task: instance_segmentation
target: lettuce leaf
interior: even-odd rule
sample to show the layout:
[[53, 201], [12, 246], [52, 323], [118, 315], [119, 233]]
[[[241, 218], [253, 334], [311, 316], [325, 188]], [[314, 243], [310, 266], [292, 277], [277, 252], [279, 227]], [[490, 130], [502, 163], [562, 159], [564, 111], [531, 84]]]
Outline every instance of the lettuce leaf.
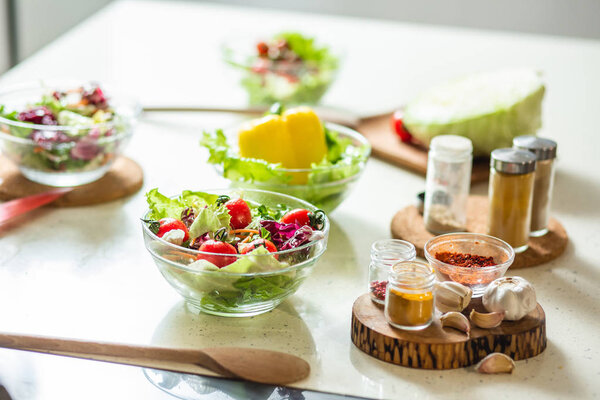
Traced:
[[203, 235], [209, 232], [215, 232], [224, 227], [228, 227], [230, 222], [231, 217], [226, 207], [222, 205], [218, 207], [214, 204], [198, 209], [197, 215], [189, 229], [189, 234], [192, 239]]
[[240, 258], [233, 263], [222, 268], [220, 271], [231, 273], [250, 273], [270, 271], [275, 271], [290, 266], [286, 263], [279, 262], [275, 257], [269, 255], [269, 251], [265, 248], [261, 246], [249, 252], [247, 256]]
[[177, 198], [170, 198], [160, 193], [156, 187], [145, 194], [150, 209], [150, 213], [147, 219], [158, 220], [165, 218], [173, 218], [180, 219], [182, 211], [186, 208], [189, 207], [199, 210], [215, 202], [218, 197], [218, 195], [201, 192], [197, 192], [186, 190], [181, 193]]
[[291, 50], [295, 52], [302, 60], [319, 64], [322, 66], [326, 65], [330, 68], [336, 68], [339, 60], [335, 57], [327, 46], [318, 46], [315, 42], [314, 38], [305, 36], [297, 32], [282, 32], [274, 36], [277, 39], [283, 39], [287, 41]]

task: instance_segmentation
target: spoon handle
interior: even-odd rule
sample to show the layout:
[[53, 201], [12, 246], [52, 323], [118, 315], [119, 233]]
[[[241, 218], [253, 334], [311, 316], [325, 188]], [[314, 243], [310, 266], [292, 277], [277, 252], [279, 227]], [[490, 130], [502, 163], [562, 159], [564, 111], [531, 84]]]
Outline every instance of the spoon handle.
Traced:
[[37, 208], [53, 201], [71, 191], [73, 188], [57, 188], [49, 191], [12, 200], [0, 204], [0, 223]]
[[198, 372], [192, 366], [200, 366], [227, 377], [237, 377], [222, 367], [202, 350], [170, 348], [164, 347], [129, 345], [104, 342], [95, 342], [71, 339], [30, 335], [0, 333], [0, 347], [21, 350], [80, 358], [124, 364], [165, 369], [165, 363], [176, 363], [178, 372]]

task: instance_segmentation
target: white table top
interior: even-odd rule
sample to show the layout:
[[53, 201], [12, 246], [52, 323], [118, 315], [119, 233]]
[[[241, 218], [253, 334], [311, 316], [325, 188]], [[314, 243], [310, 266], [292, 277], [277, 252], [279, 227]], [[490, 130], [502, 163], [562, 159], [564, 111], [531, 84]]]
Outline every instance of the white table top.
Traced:
[[[351, 303], [365, 290], [370, 243], [389, 236], [389, 222], [396, 210], [414, 201], [415, 194], [424, 188], [424, 178], [372, 159], [354, 192], [333, 214], [329, 248], [310, 277], [295, 295], [269, 314], [245, 319], [230, 319], [187, 313], [178, 295], [166, 284], [144, 248], [138, 218], [145, 207], [144, 191], [156, 186], [166, 193], [226, 185], [205, 162], [205, 153], [196, 145], [202, 129], [231, 125], [236, 119], [222, 115], [154, 115], [143, 120], [126, 152], [143, 166], [146, 180], [143, 190], [128, 199], [93, 207], [39, 210], [0, 228], [0, 330], [133, 343], [185, 346], [238, 345], [271, 348], [297, 354], [311, 362], [313, 373], [297, 387], [377, 398], [430, 398], [439, 396], [492, 398], [593, 397], [600, 395], [600, 301], [600, 272], [594, 252], [600, 247], [599, 221], [600, 209], [598, 112], [600, 107], [600, 42], [596, 41], [456, 29], [191, 3], [126, 1], [113, 4], [4, 75], [0, 84], [45, 78], [78, 78], [112, 82], [146, 103], [243, 104], [244, 94], [219, 58], [219, 42], [228, 36], [299, 28], [346, 50], [343, 70], [324, 102], [364, 113], [390, 110], [434, 83], [475, 71], [508, 66], [534, 66], [544, 71], [547, 84], [542, 134], [559, 141], [559, 162], [553, 209], [554, 214], [565, 226], [572, 240], [563, 256], [552, 263], [517, 272], [533, 283], [547, 315], [548, 350], [536, 358], [520, 362], [511, 376], [481, 376], [471, 369], [428, 371], [407, 369], [375, 360], [355, 348], [350, 341]], [[109, 368], [103, 364], [12, 352], [0, 364], [12, 371], [12, 381], [32, 379], [33, 399], [68, 397], [81, 392], [89, 398], [141, 398], [162, 398], [160, 392], [145, 384], [139, 369], [113, 366], [111, 382], [90, 375]], [[31, 362], [36, 376], [30, 376], [30, 369], [20, 370], [9, 366]], [[93, 378], [104, 389], [88, 391]], [[486, 185], [478, 185], [472, 191], [485, 194]], [[179, 168], [165, 171], [162, 161]]]

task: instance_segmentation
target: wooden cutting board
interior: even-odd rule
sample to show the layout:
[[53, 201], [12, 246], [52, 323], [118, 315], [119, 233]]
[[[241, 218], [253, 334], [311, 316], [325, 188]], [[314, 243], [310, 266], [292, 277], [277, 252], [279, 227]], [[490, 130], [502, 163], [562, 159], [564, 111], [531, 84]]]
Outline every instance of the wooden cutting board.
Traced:
[[[373, 156], [395, 165], [405, 168], [425, 176], [427, 169], [427, 149], [416, 145], [401, 142], [397, 136], [392, 130], [391, 121], [392, 114], [391, 113], [361, 119], [356, 129], [368, 139], [372, 147], [372, 152]], [[487, 181], [489, 174], [489, 159], [482, 158], [474, 160], [471, 178], [472, 183]]]
[[[352, 312], [351, 340], [359, 349], [371, 356], [390, 363], [412, 368], [441, 370], [466, 367], [475, 364], [489, 354], [496, 352], [504, 353], [515, 360], [521, 360], [533, 357], [543, 352], [547, 344], [546, 334], [545, 313], [539, 303], [536, 309], [519, 321], [503, 321], [500, 326], [490, 329], [483, 329], [472, 325], [470, 336], [452, 328], [442, 328], [438, 316], [428, 328], [418, 331], [406, 331], [391, 327], [385, 319], [382, 306], [373, 302], [368, 294], [364, 294], [355, 301]], [[480, 297], [473, 300], [463, 313], [468, 316], [472, 308], [485, 313]]]

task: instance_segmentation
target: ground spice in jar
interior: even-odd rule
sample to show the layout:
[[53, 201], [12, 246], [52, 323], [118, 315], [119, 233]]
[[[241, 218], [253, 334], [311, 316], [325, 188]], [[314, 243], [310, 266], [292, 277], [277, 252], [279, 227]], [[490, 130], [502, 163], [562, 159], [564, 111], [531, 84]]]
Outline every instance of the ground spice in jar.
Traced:
[[473, 268], [477, 268], [493, 266], [497, 265], [494, 261], [493, 257], [489, 257], [476, 255], [467, 253], [447, 252], [439, 252], [435, 254], [435, 258], [440, 261], [445, 263], [461, 267]]
[[376, 299], [384, 301], [385, 300], [386, 292], [388, 281], [372, 281], [374, 282], [370, 282], [370, 289], [371, 293]]
[[394, 324], [404, 327], [422, 326], [427, 324], [431, 320], [433, 313], [433, 295], [431, 291], [423, 293], [406, 293], [392, 288], [389, 293], [389, 299], [387, 305], [387, 316]]

